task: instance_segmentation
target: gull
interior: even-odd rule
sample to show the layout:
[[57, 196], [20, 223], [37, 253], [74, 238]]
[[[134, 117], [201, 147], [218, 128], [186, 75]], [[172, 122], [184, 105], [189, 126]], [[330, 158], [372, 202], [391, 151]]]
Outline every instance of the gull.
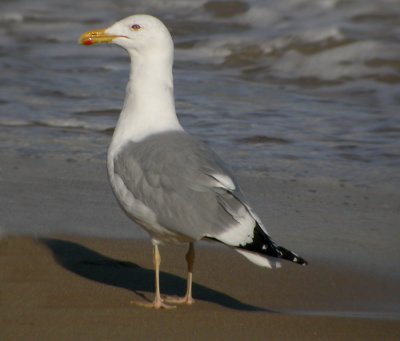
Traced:
[[[117, 22], [108, 28], [84, 33], [79, 40], [82, 45], [113, 43], [125, 49], [131, 58], [131, 70], [124, 103], [107, 153], [107, 166], [110, 183], [115, 196], [123, 211], [138, 225], [148, 232], [152, 240], [155, 277], [155, 296], [153, 302], [137, 304], [154, 308], [174, 308], [177, 303], [193, 304], [194, 300], [192, 294], [192, 279], [195, 254], [194, 242], [204, 239], [222, 243], [236, 250], [252, 262], [262, 267], [273, 268], [280, 267], [282, 259], [302, 265], [308, 264], [303, 258], [272, 241], [265, 227], [245, 199], [234, 176], [217, 155], [203, 143], [197, 140], [185, 131], [178, 120], [175, 109], [172, 72], [174, 44], [168, 29], [159, 19], [149, 15], [133, 15]], [[186, 255], [187, 267], [187, 287], [185, 296], [180, 298], [166, 297], [160, 295], [159, 272], [161, 260], [158, 246], [165, 243], [188, 243], [189, 247]]]

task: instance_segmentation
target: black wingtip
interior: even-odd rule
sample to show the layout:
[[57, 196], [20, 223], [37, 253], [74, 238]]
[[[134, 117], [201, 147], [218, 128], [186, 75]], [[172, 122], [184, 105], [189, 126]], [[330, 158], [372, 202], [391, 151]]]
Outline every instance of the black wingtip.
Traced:
[[281, 246], [277, 246], [271, 239], [267, 233], [261, 227], [257, 221], [254, 230], [254, 234], [253, 241], [250, 243], [239, 247], [240, 248], [267, 256], [284, 259], [295, 263], [304, 266], [308, 265], [308, 262], [299, 256], [295, 253]]
[[279, 258], [282, 258], [290, 261], [303, 266], [307, 266], [308, 264], [308, 262], [304, 259], [291, 251], [290, 251], [285, 248], [281, 246], [277, 246], [276, 248], [281, 255]]

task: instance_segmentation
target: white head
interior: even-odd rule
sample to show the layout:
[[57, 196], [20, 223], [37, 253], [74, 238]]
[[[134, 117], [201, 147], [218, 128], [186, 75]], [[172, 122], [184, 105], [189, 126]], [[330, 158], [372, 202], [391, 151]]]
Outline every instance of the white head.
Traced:
[[160, 20], [148, 15], [133, 15], [117, 22], [108, 28], [85, 33], [80, 37], [79, 42], [84, 45], [89, 45], [103, 43], [113, 43], [127, 50], [133, 62], [131, 67], [130, 80], [127, 87], [124, 105], [114, 133], [111, 151], [116, 150], [127, 140], [138, 141], [154, 133], [170, 130], [183, 130], [176, 116], [173, 92], [172, 64], [173, 60], [173, 43], [170, 33]]
[[139, 55], [150, 56], [158, 55], [158, 57], [167, 56], [172, 57], [173, 51], [173, 42], [170, 33], [163, 23], [158, 19], [149, 15], [133, 15], [117, 22], [108, 28], [94, 31], [87, 32], [80, 37], [79, 42], [84, 45], [89, 45], [101, 43], [113, 43], [122, 47], [128, 51], [131, 56]]

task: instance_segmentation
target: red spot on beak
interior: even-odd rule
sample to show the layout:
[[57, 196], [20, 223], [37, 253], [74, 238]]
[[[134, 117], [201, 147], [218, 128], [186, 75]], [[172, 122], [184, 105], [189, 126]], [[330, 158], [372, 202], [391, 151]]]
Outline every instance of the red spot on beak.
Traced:
[[83, 46], [84, 45], [90, 45], [94, 44], [92, 40], [92, 39], [89, 38], [82, 41]]

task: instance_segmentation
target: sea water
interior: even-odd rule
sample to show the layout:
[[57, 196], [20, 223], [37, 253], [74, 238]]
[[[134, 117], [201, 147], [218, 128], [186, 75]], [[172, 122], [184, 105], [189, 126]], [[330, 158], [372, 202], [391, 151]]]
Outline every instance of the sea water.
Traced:
[[71, 160], [105, 159], [106, 150], [122, 104], [129, 70], [129, 60], [125, 51], [113, 46], [80, 47], [77, 42], [79, 35], [88, 30], [107, 27], [117, 20], [136, 13], [149, 13], [162, 19], [171, 31], [175, 44], [174, 80], [177, 112], [184, 127], [214, 148], [234, 170], [261, 172], [277, 177], [327, 179], [363, 186], [380, 185], [392, 188], [400, 184], [400, 0], [269, 0], [207, 1], [180, 0], [158, 1], [99, 0], [95, 1], [27, 0], [1, 0], [0, 5], [0, 152], [30, 157], [59, 157]]

